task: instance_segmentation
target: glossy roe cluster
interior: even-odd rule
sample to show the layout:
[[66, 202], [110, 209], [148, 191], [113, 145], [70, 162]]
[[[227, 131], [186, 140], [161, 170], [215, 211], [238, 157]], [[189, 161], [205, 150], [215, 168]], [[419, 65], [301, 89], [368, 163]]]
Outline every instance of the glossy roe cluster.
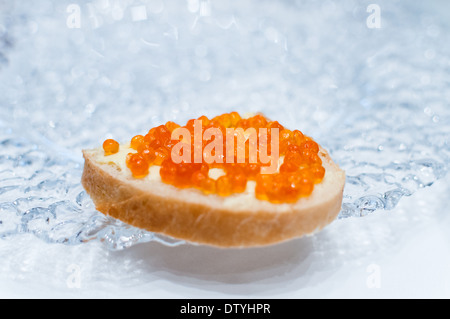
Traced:
[[[222, 163], [197, 163], [193, 161], [176, 163], [171, 158], [172, 147], [181, 141], [171, 139], [172, 131], [181, 126], [170, 121], [165, 124], [153, 128], [145, 135], [136, 135], [131, 139], [130, 147], [138, 152], [128, 154], [126, 163], [135, 178], [141, 178], [148, 175], [150, 165], [161, 165], [160, 174], [162, 181], [180, 188], [196, 188], [207, 194], [216, 194], [222, 196], [245, 192], [247, 181], [252, 180], [256, 182], [255, 193], [256, 198], [274, 203], [289, 203], [297, 201], [301, 197], [305, 197], [310, 195], [314, 189], [314, 185], [321, 182], [326, 173], [319, 155], [319, 147], [317, 143], [297, 130], [288, 130], [276, 121], [271, 121], [259, 114], [248, 118], [243, 118], [236, 112], [221, 114], [209, 120], [206, 116], [201, 116], [203, 132], [210, 127], [219, 128], [225, 137], [226, 128], [241, 128], [245, 130], [249, 128], [267, 128], [269, 152], [271, 143], [270, 128], [279, 128], [279, 155], [283, 162], [276, 174], [261, 174], [261, 167], [266, 166], [259, 160], [255, 163], [249, 162], [249, 143], [246, 143], [245, 163], [226, 163], [225, 157], [226, 151], [224, 142], [223, 159]], [[108, 139], [104, 144], [105, 155], [112, 154], [118, 151], [118, 145]], [[183, 127], [190, 130], [192, 139], [191, 144], [194, 148], [194, 119], [190, 119]], [[225, 173], [216, 179], [210, 177], [208, 171], [213, 168], [220, 168]], [[212, 141], [203, 139], [202, 149]]]

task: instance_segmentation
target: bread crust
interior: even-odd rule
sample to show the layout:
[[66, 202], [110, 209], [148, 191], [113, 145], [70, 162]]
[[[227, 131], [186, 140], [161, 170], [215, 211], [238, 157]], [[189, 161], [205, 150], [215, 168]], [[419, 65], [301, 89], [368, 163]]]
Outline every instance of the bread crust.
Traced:
[[334, 220], [340, 211], [345, 181], [345, 174], [331, 159], [326, 151], [321, 148], [320, 153], [326, 172], [323, 182], [316, 185], [312, 195], [308, 198], [302, 198], [295, 204], [275, 204], [254, 199], [251, 204], [245, 204], [246, 198], [227, 199], [216, 195], [205, 195], [195, 189], [180, 189], [158, 181], [144, 182], [126, 175], [113, 165], [98, 162], [95, 155], [102, 150], [82, 150], [85, 161], [81, 183], [94, 202], [97, 210], [131, 225], [153, 232], [194, 243], [220, 247], [249, 247], [271, 245], [316, 232]]

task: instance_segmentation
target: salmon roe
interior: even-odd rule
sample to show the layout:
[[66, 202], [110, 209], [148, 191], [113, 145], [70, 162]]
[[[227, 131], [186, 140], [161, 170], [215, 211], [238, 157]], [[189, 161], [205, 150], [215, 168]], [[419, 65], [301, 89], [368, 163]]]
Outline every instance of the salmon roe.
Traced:
[[111, 155], [117, 153], [119, 150], [119, 143], [113, 139], [106, 139], [103, 144], [103, 148], [105, 156], [106, 155]]
[[[314, 186], [323, 180], [325, 173], [319, 153], [319, 146], [315, 141], [298, 130], [291, 131], [276, 121], [272, 121], [260, 114], [255, 115], [248, 118], [242, 118], [237, 111], [220, 115], [210, 119], [205, 116], [201, 116], [196, 120], [201, 120], [202, 133], [209, 128], [218, 128], [223, 134], [223, 150], [214, 149], [213, 156], [221, 160], [208, 164], [205, 158], [205, 152], [207, 145], [215, 140], [205, 139], [203, 133], [201, 142], [202, 154], [201, 163], [195, 161], [194, 154], [197, 146], [194, 145], [195, 119], [190, 119], [183, 127], [170, 121], [165, 124], [152, 128], [147, 134], [133, 136], [129, 146], [138, 153], [129, 153], [125, 162], [135, 178], [141, 178], [147, 176], [151, 165], [160, 165], [160, 175], [163, 182], [181, 188], [196, 188], [207, 194], [215, 194], [221, 196], [227, 196], [245, 191], [248, 181], [255, 181], [255, 198], [262, 200], [266, 200], [273, 203], [289, 203], [296, 202], [299, 198], [308, 196], [312, 193]], [[232, 153], [234, 161], [230, 163], [226, 161], [228, 152], [225, 140], [226, 128], [259, 129], [267, 129], [267, 148], [270, 156], [271, 140], [271, 128], [278, 129], [279, 158], [282, 163], [274, 174], [262, 174], [262, 167], [270, 165], [262, 163], [260, 156], [261, 152], [258, 135], [257, 158], [255, 162], [250, 155], [250, 144], [248, 139], [245, 144], [245, 160], [241, 162], [237, 161], [237, 156], [242, 149], [238, 150], [236, 133], [234, 147]], [[172, 158], [172, 148], [181, 141], [191, 145], [191, 161], [175, 162]], [[179, 127], [186, 128], [191, 134], [191, 141], [179, 139], [172, 140], [172, 132]], [[107, 140], [104, 144], [105, 153], [117, 152], [115, 144]], [[223, 174], [216, 179], [210, 177], [209, 171], [214, 168], [222, 168]]]

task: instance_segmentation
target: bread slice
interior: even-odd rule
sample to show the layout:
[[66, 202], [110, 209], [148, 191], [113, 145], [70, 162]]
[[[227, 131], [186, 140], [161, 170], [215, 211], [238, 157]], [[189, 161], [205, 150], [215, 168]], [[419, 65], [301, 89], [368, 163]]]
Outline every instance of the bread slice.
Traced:
[[322, 159], [325, 170], [325, 175], [321, 183], [316, 184], [312, 194], [291, 204], [275, 204], [254, 198], [254, 182], [249, 181], [245, 192], [225, 197], [214, 195], [205, 195], [201, 191], [191, 188], [180, 189], [162, 182], [159, 177], [159, 166], [152, 166], [148, 178], [138, 179], [134, 178], [124, 164], [127, 146], [120, 146], [124, 150], [117, 155], [105, 156], [102, 148], [83, 151], [85, 162], [82, 178], [82, 184], [95, 203], [97, 210], [131, 225], [153, 232], [194, 243], [222, 247], [246, 247], [270, 245], [313, 233], [321, 229], [335, 219], [341, 208], [345, 177], [345, 173], [332, 160], [326, 151], [320, 147], [319, 155]]

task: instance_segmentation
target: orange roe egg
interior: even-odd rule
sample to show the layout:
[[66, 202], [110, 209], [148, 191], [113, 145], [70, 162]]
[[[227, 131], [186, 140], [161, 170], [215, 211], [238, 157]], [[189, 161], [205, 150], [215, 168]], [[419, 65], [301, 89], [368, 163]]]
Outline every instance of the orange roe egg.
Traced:
[[261, 170], [261, 166], [259, 164], [255, 163], [249, 163], [245, 165], [244, 171], [247, 176], [249, 179], [253, 179], [259, 174]]
[[154, 164], [157, 165], [161, 165], [164, 160], [169, 157], [169, 151], [164, 147], [158, 147], [155, 151], [155, 155]]
[[131, 139], [130, 146], [132, 149], [137, 150], [139, 146], [145, 143], [145, 139], [143, 135], [136, 135]]
[[298, 130], [294, 130], [293, 133], [293, 135], [294, 143], [298, 145], [303, 142], [305, 137], [304, 136], [302, 132]]
[[226, 128], [231, 126], [232, 122], [232, 118], [230, 114], [225, 113], [225, 114], [220, 115], [213, 118], [211, 122], [215, 123], [219, 123], [222, 126]]
[[191, 175], [191, 181], [193, 186], [199, 188], [201, 188], [204, 181], [208, 178], [207, 173], [206, 175], [204, 171], [198, 170]]
[[119, 143], [113, 139], [106, 139], [103, 144], [103, 148], [105, 156], [117, 153], [119, 150]]
[[280, 167], [280, 173], [289, 173], [294, 172], [298, 170], [298, 165], [290, 161], [285, 161]]
[[176, 129], [180, 127], [181, 126], [171, 121], [167, 121], [165, 125], [167, 129], [171, 132], [172, 132]]
[[237, 122], [236, 127], [240, 127], [241, 128], [246, 129], [250, 127], [250, 123], [248, 119], [241, 119]]
[[318, 164], [311, 166], [310, 171], [310, 172], [314, 180], [312, 180], [316, 183], [318, 183], [324, 178], [325, 174], [325, 168], [319, 164]]
[[234, 174], [230, 176], [231, 188], [232, 192], [235, 193], [241, 193], [245, 191], [247, 183], [247, 177], [246, 175], [242, 173], [237, 173], [239, 174]]
[[[228, 196], [246, 191], [248, 180], [256, 181], [255, 197], [260, 200], [265, 200], [275, 203], [290, 203], [311, 194], [315, 185], [321, 182], [326, 174], [319, 153], [319, 145], [313, 140], [298, 130], [291, 131], [276, 121], [270, 121], [261, 114], [257, 114], [248, 118], [242, 118], [237, 111], [216, 116], [211, 119], [203, 115], [197, 118], [201, 123], [203, 132], [210, 128], [218, 128], [223, 135], [223, 148], [210, 151], [212, 156], [217, 156], [221, 161], [208, 164], [205, 160], [205, 147], [214, 142], [216, 137], [207, 140], [202, 138], [200, 145], [195, 143], [194, 129], [198, 122], [194, 119], [187, 120], [185, 127], [191, 132], [190, 141], [182, 141], [186, 143], [191, 142], [190, 148], [191, 154], [189, 162], [174, 163], [171, 157], [172, 148], [182, 140], [172, 140], [171, 133], [181, 126], [171, 121], [153, 128], [145, 135], [136, 135], [131, 140], [130, 147], [138, 152], [128, 154], [126, 162], [133, 175], [138, 178], [148, 175], [149, 165], [159, 165], [161, 180], [165, 183], [181, 188], [191, 187], [196, 188], [207, 194], [215, 194], [221, 196]], [[262, 151], [257, 144], [256, 162], [255, 157], [250, 155], [250, 143], [248, 139], [242, 149], [238, 149], [238, 134], [235, 130], [234, 147], [230, 152], [233, 163], [227, 163], [227, 149], [225, 141], [227, 128], [258, 129], [263, 128], [267, 129], [268, 137], [266, 146], [268, 154], [271, 154], [271, 128], [278, 129], [278, 142], [279, 154], [285, 158], [275, 174], [262, 174], [262, 167], [266, 167], [271, 164], [261, 162]], [[220, 168], [226, 173], [215, 180], [208, 175], [211, 168]], [[111, 141], [104, 143], [105, 154], [119, 151], [117, 143], [117, 150]], [[203, 155], [201, 163], [195, 163], [194, 153], [199, 149]], [[242, 150], [245, 154], [244, 163], [238, 163], [236, 159]], [[185, 149], [179, 153], [180, 157]], [[216, 152], [220, 150], [222, 154]]]
[[202, 191], [206, 194], [212, 194], [216, 192], [216, 181], [213, 179], [209, 177], [202, 181], [201, 187]]
[[204, 130], [204, 127], [208, 125], [210, 122], [210, 120], [205, 116], [203, 115], [199, 117], [198, 120], [200, 120], [203, 128]]
[[148, 146], [143, 146], [145, 147], [141, 147], [138, 149], [138, 153], [146, 160], [148, 164], [153, 164], [156, 158], [156, 153], [154, 149], [152, 147]]
[[149, 165], [147, 162], [140, 154], [136, 153], [130, 154], [132, 153], [128, 154], [126, 163], [128, 168], [130, 169], [132, 173], [134, 178], [140, 178], [144, 177], [148, 175]]
[[267, 120], [263, 115], [259, 114], [249, 118], [249, 121], [250, 127], [257, 129], [266, 127], [267, 123]]
[[284, 129], [284, 125], [283, 127], [278, 121], [273, 121], [268, 123], [267, 128], [271, 129], [274, 128], [278, 128], [280, 131]]
[[236, 127], [237, 123], [241, 120], [241, 115], [240, 117], [239, 113], [234, 111], [235, 112], [231, 112], [230, 115], [231, 125], [232, 127]]
[[216, 180], [216, 193], [221, 196], [228, 196], [232, 194], [232, 186], [233, 188], [232, 182], [229, 176], [225, 175], [221, 176]]
[[177, 172], [177, 167], [175, 163], [174, 163], [170, 160], [165, 160], [161, 165], [160, 171], [160, 175], [163, 182], [170, 184], [172, 184], [175, 180]]

